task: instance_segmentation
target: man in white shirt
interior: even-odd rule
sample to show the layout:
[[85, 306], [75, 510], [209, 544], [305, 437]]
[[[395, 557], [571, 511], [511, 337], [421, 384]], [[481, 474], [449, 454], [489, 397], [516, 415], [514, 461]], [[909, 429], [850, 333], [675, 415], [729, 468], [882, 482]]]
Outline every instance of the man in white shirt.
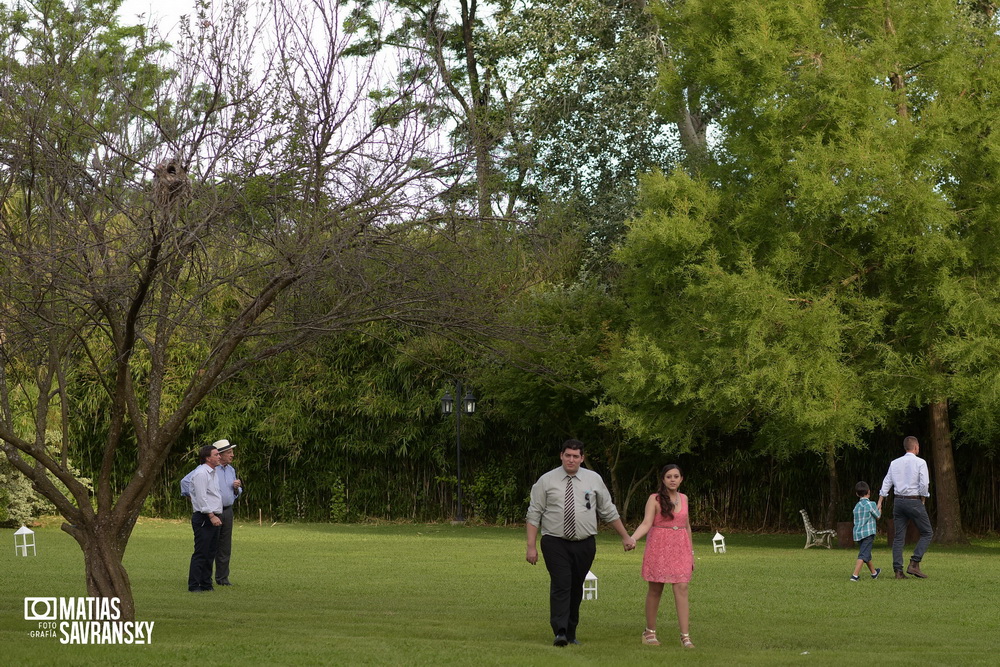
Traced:
[[199, 451], [200, 464], [191, 478], [192, 525], [194, 536], [194, 552], [191, 558], [189, 573], [189, 592], [203, 592], [212, 591], [212, 566], [216, 556], [222, 522], [221, 517], [223, 507], [221, 494], [215, 475], [215, 469], [220, 463], [221, 459], [218, 449], [212, 445], [205, 445]]
[[[243, 492], [242, 483], [232, 465], [235, 445], [225, 438], [211, 444], [218, 449], [220, 456], [220, 463], [215, 469], [215, 476], [222, 498], [222, 512], [219, 516], [222, 521], [219, 536], [219, 543], [215, 560], [215, 577], [217, 585], [230, 586], [229, 576], [232, 545], [232, 536], [234, 521], [233, 503]], [[200, 465], [184, 476], [180, 483], [182, 497], [191, 497], [191, 480], [200, 467]]]
[[920, 537], [911, 557], [909, 565], [906, 570], [907, 574], [920, 578], [927, 578], [920, 568], [920, 562], [934, 534], [924, 503], [929, 496], [929, 476], [926, 462], [919, 457], [919, 443], [916, 437], [909, 436], [904, 439], [903, 445], [906, 452], [903, 456], [892, 461], [880, 491], [877, 508], [880, 512], [884, 500], [891, 489], [895, 489], [893, 512], [894, 531], [893, 544], [893, 566], [896, 580], [907, 578], [903, 571], [903, 549], [908, 523], [913, 520], [919, 531]]

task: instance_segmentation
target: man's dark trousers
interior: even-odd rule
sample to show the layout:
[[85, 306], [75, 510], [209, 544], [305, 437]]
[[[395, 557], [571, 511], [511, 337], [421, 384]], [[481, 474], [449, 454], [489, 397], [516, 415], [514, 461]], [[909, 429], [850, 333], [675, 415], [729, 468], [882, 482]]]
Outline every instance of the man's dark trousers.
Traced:
[[554, 635], [565, 635], [570, 642], [576, 638], [576, 631], [579, 620], [579, 610], [583, 595], [583, 586], [585, 578], [593, 563], [596, 553], [596, 542], [593, 536], [580, 541], [571, 541], [545, 534], [541, 540], [541, 548], [546, 567], [550, 575], [550, 621]]
[[206, 590], [213, 590], [212, 579], [212, 566], [216, 556], [219, 541], [220, 527], [212, 525], [209, 515], [195, 511], [192, 515], [192, 525], [194, 536], [194, 551], [191, 558], [189, 573], [189, 591]]
[[918, 499], [905, 498], [897, 496], [894, 500], [893, 510], [894, 534], [892, 546], [894, 571], [900, 571], [904, 570], [903, 561], [903, 550], [908, 522], [912, 520], [919, 530], [920, 537], [910, 559], [918, 564], [921, 560], [933, 537], [933, 530], [924, 503]]
[[219, 540], [217, 553], [215, 559], [215, 579], [217, 583], [224, 585], [229, 583], [228, 579], [230, 569], [229, 565], [230, 561], [232, 545], [232, 537], [234, 517], [232, 506], [222, 508], [224, 509], [220, 516], [222, 523], [219, 533]]

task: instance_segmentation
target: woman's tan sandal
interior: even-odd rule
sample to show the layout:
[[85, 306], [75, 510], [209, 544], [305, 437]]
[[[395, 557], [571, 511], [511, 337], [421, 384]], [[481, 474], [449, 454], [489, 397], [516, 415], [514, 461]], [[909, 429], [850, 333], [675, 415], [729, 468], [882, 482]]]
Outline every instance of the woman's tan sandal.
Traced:
[[692, 641], [691, 641], [688, 633], [681, 633], [680, 637], [681, 645], [685, 648], [693, 649], [695, 647]]
[[643, 631], [642, 640], [643, 644], [648, 645], [653, 645], [657, 646], [661, 644], [657, 639], [655, 630], [651, 630], [647, 628]]

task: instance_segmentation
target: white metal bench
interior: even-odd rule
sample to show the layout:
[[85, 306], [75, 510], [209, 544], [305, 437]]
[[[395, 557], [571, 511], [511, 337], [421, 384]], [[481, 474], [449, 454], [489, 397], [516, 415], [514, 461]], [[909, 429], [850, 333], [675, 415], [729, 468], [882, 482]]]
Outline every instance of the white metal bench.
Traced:
[[812, 546], [825, 546], [829, 549], [832, 548], [832, 541], [837, 532], [831, 529], [825, 530], [819, 530], [815, 529], [811, 522], [806, 509], [800, 510], [804, 523], [806, 534], [806, 543], [804, 548], [808, 548]]

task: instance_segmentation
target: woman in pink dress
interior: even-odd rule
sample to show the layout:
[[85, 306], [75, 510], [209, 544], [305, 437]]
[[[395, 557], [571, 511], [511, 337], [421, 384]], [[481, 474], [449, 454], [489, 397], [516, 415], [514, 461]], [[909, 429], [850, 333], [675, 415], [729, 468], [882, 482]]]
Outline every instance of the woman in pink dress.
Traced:
[[646, 504], [644, 519], [631, 537], [637, 541], [648, 534], [642, 567], [642, 576], [649, 583], [645, 606], [646, 626], [643, 636], [643, 644], [659, 645], [656, 635], [657, 613], [665, 582], [672, 585], [682, 644], [685, 648], [695, 648], [689, 637], [689, 616], [688, 585], [694, 569], [694, 562], [687, 496], [677, 491], [683, 479], [680, 468], [671, 463], [661, 470], [658, 492], [650, 496]]

